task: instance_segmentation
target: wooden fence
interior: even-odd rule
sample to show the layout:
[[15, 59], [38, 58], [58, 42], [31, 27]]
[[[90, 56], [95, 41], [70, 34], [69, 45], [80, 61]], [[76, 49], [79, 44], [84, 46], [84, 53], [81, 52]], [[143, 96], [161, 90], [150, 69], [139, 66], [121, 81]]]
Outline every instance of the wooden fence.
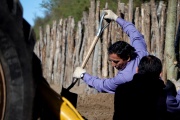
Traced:
[[[34, 51], [41, 60], [42, 61], [43, 73], [44, 76], [50, 84], [57, 84], [61, 86], [67, 87], [71, 84], [73, 72], [76, 66], [80, 66], [88, 50], [90, 45], [96, 34], [97, 29], [99, 24], [100, 14], [100, 1], [91, 0], [90, 3], [89, 13], [85, 12], [81, 13], [84, 14], [82, 18], [76, 25], [73, 17], [69, 17], [66, 19], [61, 19], [58, 21], [54, 21], [52, 26], [48, 25], [44, 29], [40, 26], [40, 38], [36, 44]], [[127, 5], [119, 1], [117, 4], [117, 9], [116, 13], [120, 16], [129, 21], [133, 22], [137, 28], [144, 36], [147, 44], [147, 48], [150, 53], [155, 55], [161, 59], [164, 65], [164, 57], [165, 35], [166, 20], [167, 14], [167, 5], [163, 1], [156, 3], [152, 0], [149, 2], [142, 4], [141, 7], [137, 7], [134, 12], [133, 7], [133, 0], [129, 0], [129, 2]], [[108, 46], [115, 42], [115, 41], [122, 40], [129, 42], [127, 35], [123, 33], [121, 27], [115, 22], [111, 22], [108, 28], [105, 29], [102, 35], [98, 41], [92, 54], [85, 68], [87, 72], [95, 76], [104, 78], [109, 77], [113, 77], [117, 72], [111, 65], [108, 61], [108, 57], [107, 50]], [[97, 92], [85, 85], [86, 86], [84, 90], [86, 93]], [[178, 1], [177, 8], [177, 23], [179, 23], [179, 0]], [[81, 79], [80, 82], [75, 86], [79, 86], [80, 84], [84, 84]], [[108, 4], [107, 2], [104, 8], [108, 10]]]

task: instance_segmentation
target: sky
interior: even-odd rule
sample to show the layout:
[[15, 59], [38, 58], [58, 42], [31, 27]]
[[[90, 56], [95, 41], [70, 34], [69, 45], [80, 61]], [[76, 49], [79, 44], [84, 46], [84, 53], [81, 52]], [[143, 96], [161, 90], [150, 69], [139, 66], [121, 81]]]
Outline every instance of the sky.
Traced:
[[20, 0], [21, 3], [23, 7], [23, 16], [29, 23], [29, 25], [30, 23], [32, 27], [34, 24], [34, 19], [36, 16], [41, 17], [43, 17], [44, 16], [43, 11], [43, 10], [40, 6], [40, 2], [41, 4], [43, 0]]

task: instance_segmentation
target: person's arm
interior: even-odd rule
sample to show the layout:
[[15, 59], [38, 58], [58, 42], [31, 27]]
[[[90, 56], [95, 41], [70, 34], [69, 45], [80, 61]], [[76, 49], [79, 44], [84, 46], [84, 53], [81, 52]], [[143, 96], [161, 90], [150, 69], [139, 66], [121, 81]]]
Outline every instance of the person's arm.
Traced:
[[126, 21], [123, 19], [119, 17], [116, 19], [116, 22], [121, 26], [123, 31], [129, 36], [130, 40], [130, 44], [135, 48], [137, 53], [140, 55], [142, 54], [142, 56], [149, 54], [147, 52], [147, 47], [145, 42], [144, 37], [136, 28], [133, 23]]
[[166, 101], [167, 105], [167, 110], [170, 112], [180, 112], [180, 91], [179, 89], [176, 96], [175, 96], [168, 94], [167, 97]]
[[83, 80], [91, 87], [95, 88], [97, 91], [101, 92], [114, 93], [116, 88], [117, 88], [118, 85], [123, 83], [126, 81], [123, 81], [125, 78], [124, 79], [122, 75], [118, 75], [113, 78], [105, 79], [101, 79], [97, 77], [89, 75], [87, 72], [84, 76]]
[[100, 92], [103, 92], [114, 93], [118, 85], [122, 84], [131, 80], [132, 80], [133, 76], [136, 72], [136, 70], [134, 69], [136, 69], [138, 64], [133, 62], [129, 63], [128, 64], [124, 70], [123, 71], [119, 71], [115, 77], [111, 78], [101, 79], [97, 77], [89, 75], [88, 73], [85, 73], [83, 78], [84, 82], [85, 82], [90, 86], [94, 88]]
[[[173, 112], [175, 112], [180, 111], [180, 90], [178, 89], [180, 85], [179, 83], [175, 82], [174, 83], [170, 80], [167, 80], [166, 85], [167, 86], [163, 89], [166, 91], [167, 95], [166, 103], [167, 105], [167, 110], [172, 113]], [[177, 87], [177, 92], [176, 90]]]
[[117, 16], [113, 11], [109, 10], [104, 10], [105, 13], [106, 11], [106, 15], [103, 17], [106, 19], [113, 20], [117, 22], [122, 28], [123, 32], [124, 32], [129, 36], [130, 40], [130, 44], [135, 48], [137, 53], [140, 57], [140, 58], [144, 56], [144, 55], [148, 55], [147, 48], [144, 38], [144, 37], [136, 28], [133, 23], [127, 21]]
[[[93, 76], [89, 75], [91, 74], [86, 73], [86, 70], [80, 67], [77, 67], [74, 72], [73, 77], [78, 78], [79, 78], [83, 79], [86, 84], [87, 84], [91, 87], [95, 88], [97, 91], [101, 92], [114, 93], [118, 85], [122, 84], [131, 80], [132, 80], [133, 76], [134, 75], [136, 71], [135, 72], [135, 68], [137, 68], [137, 64], [133, 62], [131, 64], [131, 61], [123, 71], [119, 71], [115, 77], [111, 78], [103, 79]], [[83, 78], [81, 76], [83, 73]]]

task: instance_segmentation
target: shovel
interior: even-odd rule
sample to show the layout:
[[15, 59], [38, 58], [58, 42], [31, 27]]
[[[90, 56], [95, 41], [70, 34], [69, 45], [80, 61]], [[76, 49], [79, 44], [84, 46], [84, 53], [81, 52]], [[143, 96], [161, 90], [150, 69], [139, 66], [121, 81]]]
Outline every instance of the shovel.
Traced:
[[[101, 34], [105, 28], [109, 25], [110, 21], [108, 20], [107, 19], [107, 23], [104, 27], [103, 24], [103, 19], [106, 14], [105, 12], [102, 12], [102, 14], [100, 18], [100, 21], [97, 33], [93, 40], [89, 50], [88, 51], [86, 56], [85, 57], [85, 58], [82, 63], [81, 67], [84, 68], [94, 48]], [[61, 92], [61, 96], [64, 96], [66, 98], [76, 107], [77, 99], [77, 94], [75, 93], [70, 92], [70, 89], [75, 85], [78, 80], [77, 78], [73, 78], [71, 85], [67, 88], [66, 89], [63, 87]]]

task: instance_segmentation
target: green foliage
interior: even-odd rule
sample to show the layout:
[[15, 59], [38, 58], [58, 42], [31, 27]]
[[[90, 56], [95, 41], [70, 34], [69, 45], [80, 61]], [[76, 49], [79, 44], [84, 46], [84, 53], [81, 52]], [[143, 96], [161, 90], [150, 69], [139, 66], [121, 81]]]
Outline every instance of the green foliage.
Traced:
[[[92, 0], [42, 0], [44, 1], [40, 4], [43, 9], [46, 9], [44, 13], [45, 15], [45, 17], [43, 18], [38, 18], [40, 17], [35, 18], [35, 23], [34, 28], [37, 35], [38, 35], [38, 26], [44, 26], [47, 24], [52, 24], [53, 19], [54, 20], [58, 20], [61, 18], [67, 18], [70, 16], [72, 16], [75, 20], [76, 24], [82, 17], [83, 10], [84, 11], [88, 11], [90, 6], [90, 1]], [[116, 11], [118, 6], [117, 7], [118, 0], [99, 0], [100, 2], [100, 9], [102, 9], [105, 7], [106, 1], [108, 4], [108, 6], [110, 10]], [[142, 2], [143, 3], [151, 0], [134, 0], [133, 2], [134, 8], [139, 6], [140, 7]], [[121, 0], [121, 3], [123, 3], [127, 4], [130, 1], [128, 0]], [[155, 0], [158, 1], [160, 0]]]
[[[45, 9], [45, 17], [43, 18], [36, 17], [35, 19], [35, 23], [34, 27], [35, 31], [37, 34], [38, 36], [38, 31], [39, 27], [37, 26], [45, 26], [47, 24], [51, 24], [53, 20], [59, 20], [61, 18], [69, 18], [67, 17], [72, 16], [75, 20], [76, 24], [82, 17], [83, 10], [84, 11], [88, 11], [90, 6], [90, 0], [43, 0], [41, 4], [40, 4], [43, 9]], [[102, 10], [105, 6], [106, 1], [107, 2], [110, 10], [111, 9], [116, 10], [117, 6], [118, 0], [100, 0], [100, 7]], [[127, 0], [122, 0], [122, 2], [125, 2], [129, 0]]]

